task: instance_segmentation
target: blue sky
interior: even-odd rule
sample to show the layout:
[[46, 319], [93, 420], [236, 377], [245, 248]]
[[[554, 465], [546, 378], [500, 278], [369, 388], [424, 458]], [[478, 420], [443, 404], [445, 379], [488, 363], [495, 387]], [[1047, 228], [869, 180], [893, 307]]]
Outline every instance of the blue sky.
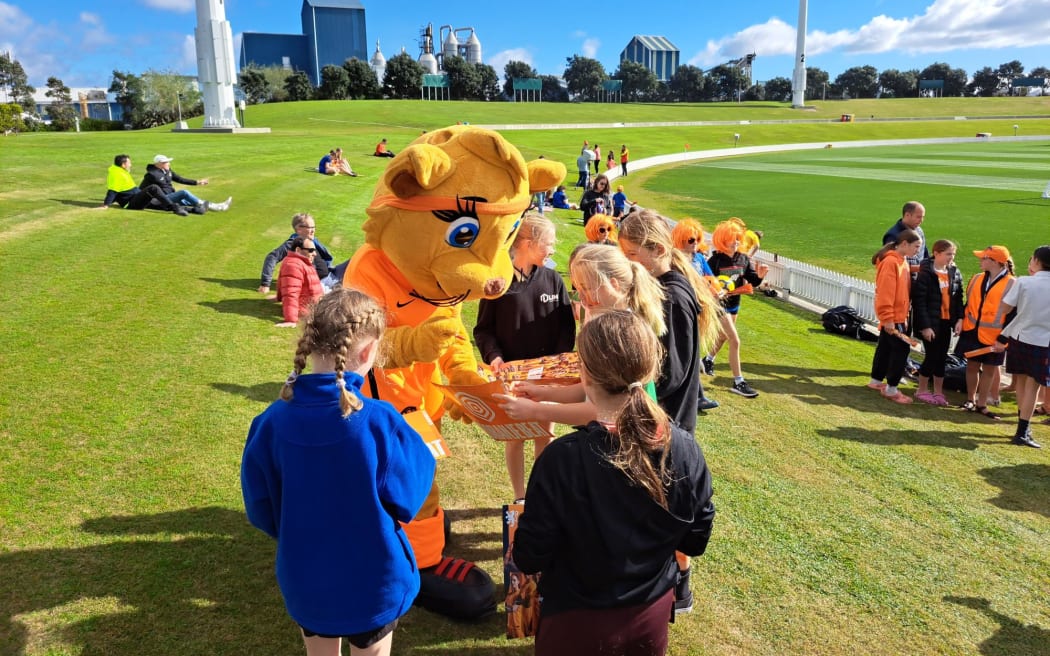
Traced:
[[[474, 27], [482, 45], [484, 62], [494, 66], [502, 77], [503, 65], [512, 58], [528, 62], [541, 73], [561, 75], [567, 58], [575, 54], [599, 59], [610, 74], [617, 68], [620, 52], [634, 34], [664, 35], [680, 49], [682, 61], [705, 69], [751, 52], [757, 53], [753, 68], [755, 81], [792, 76], [799, 2], [792, 0], [753, 0], [742, 2], [713, 2], [612, 0], [602, 3], [535, 0], [529, 4], [502, 2], [421, 2], [414, 0], [364, 0], [370, 55], [378, 38], [387, 58], [404, 49], [418, 56], [418, 33], [426, 24]], [[879, 70], [921, 68], [938, 61], [969, 72], [1019, 59], [1027, 69], [1050, 65], [1050, 0], [810, 0], [808, 13], [807, 64], [826, 70], [832, 78], [851, 66], [872, 65]], [[57, 0], [0, 0], [0, 48], [21, 62], [34, 86], [43, 87], [48, 76], [57, 76], [69, 86], [108, 86], [114, 68], [139, 74], [148, 69], [196, 74], [193, 39], [196, 0], [124, 0], [116, 2]], [[300, 0], [226, 0], [226, 13], [238, 48], [241, 32], [299, 33]]]

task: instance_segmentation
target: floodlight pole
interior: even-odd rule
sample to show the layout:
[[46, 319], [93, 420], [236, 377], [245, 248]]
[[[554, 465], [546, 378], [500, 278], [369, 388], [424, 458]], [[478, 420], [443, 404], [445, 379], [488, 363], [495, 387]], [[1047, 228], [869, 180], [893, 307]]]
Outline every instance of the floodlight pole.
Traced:
[[1014, 135], [1016, 138], [1017, 134], [1019, 128], [1020, 127], [1016, 124], [1013, 125]]
[[182, 122], [181, 104], [182, 96], [182, 92], [177, 92], [177, 99], [178, 117], [178, 121], [180, 125]]
[[797, 108], [804, 107], [806, 86], [805, 47], [805, 40], [807, 25], [808, 0], [799, 0], [799, 16], [797, 30], [795, 65], [792, 82], [792, 107]]

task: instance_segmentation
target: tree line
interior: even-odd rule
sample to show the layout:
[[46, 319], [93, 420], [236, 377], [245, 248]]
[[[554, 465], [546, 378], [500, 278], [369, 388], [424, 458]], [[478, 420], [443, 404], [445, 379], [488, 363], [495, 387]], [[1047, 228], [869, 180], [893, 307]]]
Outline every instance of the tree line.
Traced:
[[[628, 102], [660, 102], [791, 101], [791, 80], [779, 77], [753, 84], [741, 68], [726, 64], [706, 70], [682, 64], [667, 82], [658, 81], [654, 73], [640, 63], [623, 60], [611, 76], [596, 59], [575, 55], [567, 58], [563, 76], [541, 75], [527, 62], [511, 61], [505, 65], [502, 85], [495, 69], [488, 64], [473, 64], [458, 56], [446, 57], [443, 62], [450, 100], [500, 101], [514, 98], [513, 79], [541, 79], [543, 102], [600, 102], [606, 98], [603, 83], [614, 79], [621, 82], [617, 100]], [[368, 63], [355, 58], [321, 68], [320, 84], [315, 87], [306, 72], [275, 66], [246, 65], [239, 75], [238, 83], [249, 104], [320, 99], [420, 99], [425, 68], [405, 52], [388, 59], [381, 83]], [[951, 97], [1004, 95], [1010, 93], [1013, 80], [1023, 77], [1044, 78], [1044, 92], [1050, 92], [1050, 69], [1042, 65], [1027, 72], [1021, 62], [1016, 60], [995, 67], [984, 67], [970, 75], [964, 70], [938, 61], [921, 70], [878, 70], [871, 66], [851, 67], [832, 80], [825, 70], [807, 66], [806, 99], [893, 98], [919, 97], [921, 80], [939, 80], [944, 83], [939, 95]], [[174, 122], [180, 113], [185, 118], [203, 114], [202, 98], [193, 77], [150, 70], [140, 75], [114, 70], [109, 90], [123, 109], [122, 124], [141, 129]], [[0, 87], [14, 103], [0, 106], [0, 129], [4, 131], [38, 128], [42, 125], [35, 113], [34, 92], [20, 63], [5, 53], [0, 54]], [[78, 112], [68, 87], [57, 77], [48, 77], [46, 94], [52, 101], [48, 111], [52, 130], [71, 130], [76, 125]], [[118, 125], [93, 125], [94, 130], [122, 127]]]

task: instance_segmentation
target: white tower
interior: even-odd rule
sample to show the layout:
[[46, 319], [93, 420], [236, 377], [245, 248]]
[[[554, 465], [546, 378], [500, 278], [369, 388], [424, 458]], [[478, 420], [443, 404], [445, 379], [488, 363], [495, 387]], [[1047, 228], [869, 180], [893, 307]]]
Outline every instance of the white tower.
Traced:
[[204, 128], [240, 128], [236, 113], [233, 90], [236, 78], [232, 35], [230, 25], [225, 16], [224, 0], [196, 0], [197, 24], [195, 31], [195, 40], [198, 68], [198, 80], [202, 88], [204, 107]]
[[376, 44], [376, 48], [370, 63], [371, 67], [377, 78], [379, 84], [382, 85], [384, 80], [386, 65], [386, 61], [380, 49], [380, 43], [377, 38]]
[[797, 30], [796, 55], [795, 66], [792, 79], [792, 107], [799, 108], [804, 106], [807, 81], [805, 59], [805, 40], [807, 25], [808, 0], [799, 0], [799, 16]]

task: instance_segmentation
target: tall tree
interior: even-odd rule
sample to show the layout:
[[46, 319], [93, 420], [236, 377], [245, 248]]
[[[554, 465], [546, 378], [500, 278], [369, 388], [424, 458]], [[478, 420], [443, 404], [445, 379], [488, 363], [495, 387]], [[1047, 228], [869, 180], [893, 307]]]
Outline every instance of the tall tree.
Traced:
[[597, 60], [574, 55], [567, 59], [567, 66], [564, 72], [563, 77], [567, 84], [569, 93], [584, 101], [595, 101], [599, 99], [602, 88], [602, 84], [608, 77], [602, 64]]
[[383, 83], [383, 92], [388, 98], [407, 99], [419, 99], [421, 91], [424, 68], [407, 53], [403, 52], [388, 60]]
[[348, 58], [343, 64], [348, 76], [348, 84], [347, 91], [349, 99], [373, 99], [381, 97], [381, 91], [374, 72], [369, 64], [356, 58]]
[[8, 95], [7, 100], [13, 101], [19, 104], [25, 112], [35, 114], [35, 103], [32, 96], [36, 91], [35, 87], [29, 85], [27, 76], [20, 62], [16, 59], [11, 58], [7, 53], [1, 53], [0, 58], [0, 88], [4, 88]]
[[180, 111], [183, 118], [201, 115], [203, 111], [201, 96], [194, 79], [171, 71], [163, 72], [149, 69], [142, 76], [144, 113], [139, 127], [153, 127], [173, 122], [178, 118]]
[[145, 112], [144, 87], [141, 77], [131, 73], [114, 70], [110, 86], [108, 91], [114, 94], [122, 109], [122, 120], [125, 125], [129, 125], [135, 128], [142, 127], [142, 123]]
[[612, 77], [622, 82], [621, 96], [624, 100], [635, 102], [650, 99], [657, 87], [658, 81], [655, 74], [643, 64], [626, 60], [621, 60], [619, 67]]
[[681, 102], [698, 102], [704, 98], [704, 74], [702, 70], [694, 66], [686, 64], [679, 67], [669, 81], [668, 87], [672, 98]]
[[792, 94], [791, 80], [785, 77], [775, 77], [765, 82], [765, 94], [767, 100], [778, 102], [790, 102]]
[[76, 109], [72, 104], [71, 90], [58, 78], [52, 76], [47, 79], [47, 90], [44, 94], [53, 100], [47, 110], [47, 112], [51, 119], [53, 128], [59, 131], [67, 131], [73, 129], [75, 125], [77, 113]]
[[261, 69], [253, 67], [242, 68], [242, 70], [238, 77], [238, 83], [242, 92], [245, 94], [248, 104], [257, 104], [266, 102], [270, 99], [272, 90], [268, 79]]
[[968, 75], [964, 69], [953, 69], [946, 63], [937, 62], [928, 66], [919, 73], [919, 80], [944, 80], [943, 96], [948, 97], [957, 97], [961, 96], [965, 93], [968, 81]]
[[511, 60], [504, 66], [504, 77], [505, 81], [503, 87], [504, 96], [514, 99], [513, 80], [516, 78], [534, 79], [539, 77], [535, 69], [526, 62]]
[[556, 76], [550, 75], [540, 75], [542, 87], [541, 96], [543, 102], [569, 102], [569, 94], [561, 79]]
[[972, 81], [967, 86], [968, 90], [973, 94], [984, 97], [989, 97], [995, 94], [1000, 85], [1000, 77], [998, 73], [990, 67], [986, 67], [974, 72]]
[[476, 68], [462, 57], [458, 56], [444, 57], [443, 64], [444, 70], [448, 77], [449, 92], [452, 99], [465, 100], [474, 100], [480, 98], [481, 88], [481, 77]]
[[761, 83], [756, 83], [749, 87], [744, 94], [744, 100], [749, 101], [765, 101], [767, 98], [766, 86]]
[[708, 71], [707, 76], [712, 82], [713, 91], [712, 100], [723, 101], [736, 101], [743, 93], [748, 86], [746, 77], [739, 67], [724, 64], [715, 67]]
[[827, 91], [827, 97], [833, 97], [832, 90], [826, 90], [829, 85], [829, 74], [825, 71], [819, 68], [813, 67], [806, 67], [806, 78], [807, 84], [805, 94], [805, 98], [814, 100], [825, 98], [825, 92]]
[[877, 71], [872, 65], [861, 66], [849, 68], [838, 76], [835, 81], [835, 85], [841, 89], [852, 98], [876, 98], [879, 89]]
[[321, 71], [321, 82], [317, 90], [317, 96], [319, 99], [340, 100], [348, 98], [349, 80], [346, 69], [340, 66], [330, 65], [325, 65]]
[[487, 101], [501, 100], [502, 90], [499, 83], [499, 78], [495, 69], [490, 65], [478, 62], [474, 64], [480, 79], [479, 88], [479, 99]]
[[916, 70], [902, 71], [895, 69], [888, 69], [881, 72], [879, 76], [879, 84], [881, 97], [905, 98], [917, 96], [918, 74]]
[[284, 90], [289, 101], [303, 101], [311, 99], [314, 93], [313, 87], [309, 77], [304, 71], [296, 71], [285, 79], [284, 86]]

